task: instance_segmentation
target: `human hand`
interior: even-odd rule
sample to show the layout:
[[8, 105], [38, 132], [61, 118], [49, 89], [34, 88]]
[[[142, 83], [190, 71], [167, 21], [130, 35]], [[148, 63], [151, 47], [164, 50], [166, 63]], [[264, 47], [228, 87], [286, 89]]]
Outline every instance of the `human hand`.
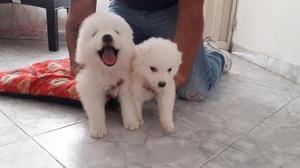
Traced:
[[81, 65], [79, 64], [74, 61], [70, 61], [71, 74], [72, 76], [76, 76], [80, 70], [84, 68], [84, 65]]
[[184, 84], [185, 84], [185, 83], [187, 80], [187, 75], [182, 74], [184, 73], [178, 72], [175, 76], [174, 78], [176, 86], [176, 88], [178, 88]]

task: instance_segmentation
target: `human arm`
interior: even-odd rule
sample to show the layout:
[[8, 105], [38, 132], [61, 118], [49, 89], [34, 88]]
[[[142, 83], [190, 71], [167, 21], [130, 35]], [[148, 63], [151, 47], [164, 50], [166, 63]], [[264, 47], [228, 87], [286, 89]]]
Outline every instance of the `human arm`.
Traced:
[[179, 0], [178, 5], [179, 10], [174, 39], [174, 42], [177, 43], [179, 49], [183, 54], [182, 63], [178, 72], [175, 77], [176, 87], [182, 86], [186, 82], [191, 71], [192, 66], [195, 58], [197, 54], [202, 38], [204, 24], [203, 13], [203, 6], [204, 0]]
[[70, 5], [69, 12], [66, 25], [66, 35], [67, 43], [70, 59], [70, 66], [72, 75], [76, 75], [80, 67], [75, 61], [76, 43], [78, 36], [79, 28], [82, 21], [88, 16], [96, 11], [96, 0], [70, 0]]

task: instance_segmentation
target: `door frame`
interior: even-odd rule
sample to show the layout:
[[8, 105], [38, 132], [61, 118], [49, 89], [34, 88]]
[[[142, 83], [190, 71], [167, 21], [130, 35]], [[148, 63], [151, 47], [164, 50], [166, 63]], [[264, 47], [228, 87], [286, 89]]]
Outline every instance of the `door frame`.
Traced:
[[[215, 40], [218, 46], [222, 49], [226, 50], [230, 50], [230, 49], [232, 45], [232, 40], [233, 32], [236, 26], [236, 20], [235, 18], [238, 0], [232, 0], [228, 23], [222, 25], [222, 17], [224, 13], [229, 11], [219, 10], [224, 8], [224, 2], [229, 1], [227, 0], [206, 0], [204, 5], [204, 9], [205, 27], [204, 29], [203, 38], [210, 37], [214, 40]], [[229, 30], [226, 33], [226, 37], [224, 40], [224, 33], [223, 35], [223, 39], [221, 39], [221, 30], [225, 28]], [[207, 3], [212, 3], [210, 4], [205, 4]], [[227, 26], [225, 27], [221, 28], [223, 27], [221, 26]]]

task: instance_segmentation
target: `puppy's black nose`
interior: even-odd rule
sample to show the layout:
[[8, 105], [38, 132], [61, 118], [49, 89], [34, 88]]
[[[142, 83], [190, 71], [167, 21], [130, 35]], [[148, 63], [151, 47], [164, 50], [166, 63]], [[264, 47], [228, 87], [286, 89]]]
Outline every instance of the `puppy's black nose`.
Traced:
[[102, 39], [104, 43], [108, 43], [107, 44], [111, 43], [113, 39], [111, 35], [107, 34], [103, 35]]
[[166, 83], [164, 82], [160, 82], [159, 81], [158, 86], [162, 88], [165, 87]]

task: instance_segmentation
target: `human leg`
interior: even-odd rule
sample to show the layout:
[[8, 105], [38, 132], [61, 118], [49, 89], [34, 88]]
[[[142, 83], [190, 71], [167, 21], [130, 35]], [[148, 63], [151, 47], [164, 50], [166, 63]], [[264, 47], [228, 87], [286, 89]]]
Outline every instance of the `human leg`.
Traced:
[[[192, 66], [192, 69], [189, 76], [187, 81], [184, 85], [177, 89], [177, 95], [184, 99], [193, 100], [200, 100], [209, 95], [210, 92], [217, 82], [221, 76], [223, 72], [224, 61], [224, 57], [222, 53], [216, 50], [204, 51], [203, 42], [199, 48], [198, 53]], [[173, 5], [175, 6], [162, 10], [156, 11], [146, 14], [147, 21], [149, 22], [148, 30], [151, 36], [167, 38], [172, 40], [174, 36], [178, 11], [177, 5]], [[184, 54], [183, 57], [184, 60]]]

